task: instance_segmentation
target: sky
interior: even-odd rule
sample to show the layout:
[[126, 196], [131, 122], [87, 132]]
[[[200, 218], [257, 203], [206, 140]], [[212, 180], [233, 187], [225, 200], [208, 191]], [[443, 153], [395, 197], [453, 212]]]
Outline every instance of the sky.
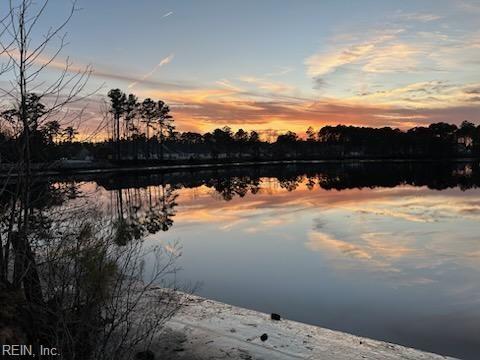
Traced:
[[[372, 0], [352, 1], [342, 0], [302, 1], [284, 0], [78, 0], [81, 11], [77, 12], [67, 27], [69, 44], [60, 56], [68, 56], [76, 69], [89, 64], [95, 69], [87, 87], [92, 90], [99, 88], [89, 107], [93, 118], [100, 107], [100, 99], [111, 87], [134, 93], [141, 99], [148, 97], [165, 101], [170, 105], [178, 129], [203, 132], [226, 125], [236, 129], [282, 132], [292, 130], [302, 134], [309, 125], [318, 128], [327, 125], [346, 124], [377, 127], [386, 126], [405, 128], [442, 121], [460, 124], [464, 119], [480, 124], [480, 31], [478, 27], [480, 0]], [[68, 13], [68, 1], [51, 0], [40, 28], [57, 23]], [[54, 63], [49, 71], [53, 74], [59, 68]]]

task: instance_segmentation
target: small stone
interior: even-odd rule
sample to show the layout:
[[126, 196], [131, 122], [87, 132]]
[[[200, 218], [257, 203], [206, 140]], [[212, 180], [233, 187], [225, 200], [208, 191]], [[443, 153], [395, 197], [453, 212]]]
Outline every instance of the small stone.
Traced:
[[149, 350], [145, 351], [139, 352], [135, 355], [135, 359], [138, 360], [154, 360], [155, 358], [155, 356], [153, 352]]
[[279, 314], [273, 313], [271, 315], [271, 320], [279, 321], [281, 320], [281, 316]]
[[263, 334], [262, 334], [260, 338], [262, 342], [266, 341], [268, 339], [268, 335], [265, 333]]

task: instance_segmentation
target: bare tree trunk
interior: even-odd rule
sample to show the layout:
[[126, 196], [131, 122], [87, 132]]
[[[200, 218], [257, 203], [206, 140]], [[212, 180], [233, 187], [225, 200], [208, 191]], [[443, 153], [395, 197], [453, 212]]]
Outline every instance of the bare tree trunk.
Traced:
[[15, 263], [14, 286], [19, 289], [22, 282], [23, 284], [26, 297], [30, 300], [41, 303], [43, 300], [38, 272], [28, 240], [29, 230], [30, 197], [31, 167], [30, 136], [30, 126], [27, 107], [27, 77], [26, 73], [28, 40], [26, 36], [25, 24], [26, 12], [26, 4], [24, 1], [20, 7], [19, 24], [19, 41], [18, 41], [20, 57], [19, 65], [18, 84], [20, 91], [20, 119], [23, 125], [23, 148], [21, 154], [21, 173], [20, 177], [21, 189], [21, 217], [18, 226], [19, 230], [15, 239], [17, 251], [15, 251]]
[[150, 142], [149, 131], [149, 125], [147, 122], [146, 133], [146, 147], [147, 151], [146, 156], [147, 159], [150, 159], [150, 145], [149, 140]]
[[113, 133], [114, 154], [114, 159], [116, 160], [120, 160], [120, 115], [118, 114], [114, 114], [113, 123], [114, 132]]
[[160, 131], [160, 156], [162, 163], [164, 159], [164, 147], [163, 149], [164, 142], [164, 138], [163, 129], [161, 126]]

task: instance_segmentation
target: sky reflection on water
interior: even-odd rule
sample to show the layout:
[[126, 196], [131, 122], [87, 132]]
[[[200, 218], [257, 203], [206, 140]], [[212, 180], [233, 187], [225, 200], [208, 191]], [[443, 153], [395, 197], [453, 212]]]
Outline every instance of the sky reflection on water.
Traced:
[[480, 266], [480, 243], [478, 238], [480, 193], [477, 189], [463, 193], [459, 190], [436, 191], [408, 186], [388, 189], [329, 191], [318, 189], [310, 191], [303, 186], [292, 192], [276, 188], [275, 179], [267, 179], [264, 191], [227, 202], [220, 200], [208, 189], [181, 190], [175, 226], [167, 233], [157, 234], [152, 237], [166, 241], [180, 240], [183, 246], [181, 278], [204, 283], [198, 293], [226, 302], [267, 312], [279, 312], [290, 318], [439, 352], [461, 354], [469, 349], [480, 351], [480, 343], [477, 336], [480, 325], [480, 286], [478, 281]]
[[287, 184], [272, 177], [262, 177], [247, 191], [242, 191], [241, 196], [222, 196], [210, 186], [178, 187], [173, 227], [166, 232], [159, 232], [148, 237], [150, 243], [180, 241], [184, 252], [178, 264], [183, 268], [178, 277], [183, 281], [202, 282], [197, 294], [229, 303], [266, 312], [278, 312], [287, 318], [454, 356], [474, 359], [480, 352], [480, 243], [478, 234], [480, 215], [480, 190], [475, 187], [464, 191], [455, 186], [442, 191], [402, 184], [394, 187], [355, 188], [342, 190], [326, 190], [310, 183], [309, 177], [298, 178], [297, 185]]

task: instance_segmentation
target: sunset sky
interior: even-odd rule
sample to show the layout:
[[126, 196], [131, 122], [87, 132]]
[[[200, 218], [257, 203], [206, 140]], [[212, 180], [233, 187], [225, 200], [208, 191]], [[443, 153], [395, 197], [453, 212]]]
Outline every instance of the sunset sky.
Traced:
[[[465, 119], [478, 123], [480, 119], [480, 32], [478, 28], [480, 1], [468, 0], [364, 0], [360, 1], [334, 0], [313, 1], [261, 0], [164, 0], [79, 0], [81, 11], [77, 13], [68, 27], [69, 44], [63, 54], [69, 56], [76, 66], [91, 64], [96, 71], [88, 86], [93, 89], [103, 84], [100, 95], [115, 87], [135, 93], [141, 98], [150, 97], [163, 100], [171, 105], [179, 130], [205, 131], [228, 124], [233, 128], [284, 131], [288, 129], [303, 133], [310, 124], [317, 128], [327, 124], [346, 124], [408, 128], [420, 124], [442, 121], [459, 123]], [[66, 13], [66, 1], [52, 0], [45, 22], [58, 23]], [[93, 114], [99, 102], [96, 95], [90, 108]]]

